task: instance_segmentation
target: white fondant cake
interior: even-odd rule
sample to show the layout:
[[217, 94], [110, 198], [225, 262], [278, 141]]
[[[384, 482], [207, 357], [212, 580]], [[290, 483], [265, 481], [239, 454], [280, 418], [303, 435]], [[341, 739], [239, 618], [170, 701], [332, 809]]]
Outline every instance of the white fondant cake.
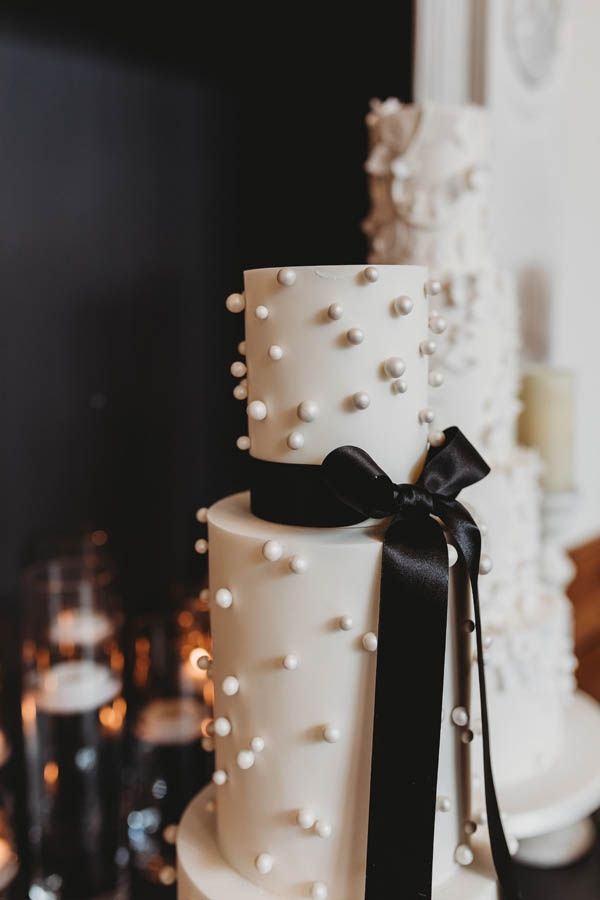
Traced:
[[[515, 424], [518, 411], [519, 349], [517, 297], [510, 276], [494, 267], [489, 228], [489, 126], [487, 112], [479, 106], [410, 106], [391, 100], [374, 103], [367, 119], [371, 146], [368, 162], [372, 208], [365, 225], [371, 244], [372, 263], [417, 263], [429, 266], [431, 277], [439, 282], [437, 294], [431, 297], [431, 310], [447, 322], [446, 334], [439, 339], [429, 403], [436, 415], [435, 428], [457, 424], [484, 454], [492, 469], [490, 477], [464, 491], [464, 499], [485, 532], [483, 548], [494, 568], [480, 584], [483, 620], [486, 634], [492, 745], [497, 787], [502, 802], [502, 788], [551, 766], [561, 752], [565, 707], [574, 689], [570, 606], [562, 591], [564, 583], [548, 583], [541, 570], [539, 462], [535, 454], [516, 448]], [[475, 692], [473, 700], [475, 716], [478, 704]]]

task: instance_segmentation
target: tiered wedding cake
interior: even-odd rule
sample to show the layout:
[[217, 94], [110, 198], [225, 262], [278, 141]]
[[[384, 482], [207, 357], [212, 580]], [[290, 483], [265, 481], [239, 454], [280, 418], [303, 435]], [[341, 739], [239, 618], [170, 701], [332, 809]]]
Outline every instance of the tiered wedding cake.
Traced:
[[517, 297], [509, 276], [494, 266], [489, 230], [489, 125], [486, 110], [475, 106], [448, 107], [403, 105], [393, 99], [374, 103], [367, 119], [370, 136], [369, 172], [372, 210], [364, 226], [370, 238], [372, 263], [416, 263], [429, 266], [437, 293], [431, 299], [431, 312], [447, 322], [429, 378], [436, 429], [456, 423], [485, 455], [493, 473], [461, 495], [484, 532], [485, 567], [491, 572], [481, 583], [482, 616], [486, 633], [486, 662], [494, 768], [501, 802], [504, 788], [526, 780], [551, 767], [561, 752], [565, 709], [574, 689], [571, 611], [561, 583], [549, 583], [541, 569], [539, 463], [536, 454], [516, 446], [515, 427], [519, 381]]
[[[179, 900], [248, 900], [263, 897], [357, 900], [364, 899], [383, 527], [377, 520], [332, 529], [276, 524], [251, 514], [249, 494], [239, 494], [216, 503], [208, 512], [211, 609], [214, 655], [216, 769], [212, 786], [193, 803], [179, 827]], [[425, 268], [418, 266], [376, 265], [262, 269], [245, 272], [245, 293], [231, 295], [226, 302], [231, 312], [245, 312], [246, 339], [231, 370], [240, 379], [233, 394], [247, 403], [250, 433], [237, 441], [269, 475], [285, 478], [290, 469], [318, 466], [333, 449], [350, 444], [365, 449], [395, 482], [414, 482], [423, 464], [428, 442], [428, 363], [439, 321], [429, 319]], [[451, 569], [433, 861], [433, 896], [438, 900], [496, 897], [495, 881], [474, 865], [470, 837], [475, 829], [469, 798], [469, 666], [463, 662], [473, 651], [473, 637], [465, 626], [466, 595], [461, 563]], [[420, 684], [389, 683], [400, 761], [404, 746], [419, 740], [414, 721], [404, 715]], [[413, 827], [400, 803], [396, 822], [387, 822], [400, 851]], [[385, 638], [401, 651], [406, 639], [427, 653], [427, 635], [399, 633]], [[402, 893], [403, 871], [393, 874]], [[449, 547], [450, 565], [456, 562], [454, 547]]]

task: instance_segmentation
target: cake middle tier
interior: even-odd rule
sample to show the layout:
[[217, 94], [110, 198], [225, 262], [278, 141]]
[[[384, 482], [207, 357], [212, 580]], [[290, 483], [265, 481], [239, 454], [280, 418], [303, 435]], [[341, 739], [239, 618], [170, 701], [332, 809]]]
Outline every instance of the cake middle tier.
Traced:
[[[261, 520], [250, 514], [248, 494], [239, 494], [216, 503], [209, 512], [211, 614], [214, 657], [217, 813], [219, 847], [227, 862], [248, 880], [279, 898], [311, 897], [312, 886], [324, 885], [330, 900], [360, 900], [364, 898], [380, 583], [384, 524], [374, 522], [343, 528], [324, 529], [283, 526]], [[468, 646], [464, 628], [465, 596], [460, 569], [454, 566], [451, 578], [434, 852], [434, 884], [441, 885], [456, 871], [456, 862], [470, 862], [464, 823], [469, 819], [464, 770], [468, 749], [463, 732], [468, 729]], [[406, 697], [419, 691], [419, 684], [389, 684], [392, 714], [398, 717], [398, 742], [420, 740], [402, 714]], [[420, 642], [426, 660], [428, 636], [397, 633], [398, 654], [405, 640]], [[396, 822], [388, 823], [400, 840], [410, 825], [400, 806]], [[460, 642], [453, 619], [460, 616]], [[398, 765], [402, 765], [402, 745], [398, 744]]]

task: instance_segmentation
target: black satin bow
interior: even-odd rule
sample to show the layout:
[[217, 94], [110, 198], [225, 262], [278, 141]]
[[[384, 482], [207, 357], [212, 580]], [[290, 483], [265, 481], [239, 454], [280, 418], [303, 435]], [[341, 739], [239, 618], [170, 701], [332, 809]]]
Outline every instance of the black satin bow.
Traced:
[[384, 538], [381, 587], [367, 869], [366, 899], [377, 900], [399, 896], [412, 900], [430, 900], [432, 891], [433, 851], [448, 602], [448, 553], [444, 527], [466, 564], [472, 589], [481, 703], [484, 773], [488, 827], [493, 858], [504, 900], [519, 900], [520, 894], [500, 817], [491, 764], [478, 582], [481, 547], [480, 532], [467, 510], [456, 499], [461, 490], [488, 475], [489, 467], [457, 427], [446, 429], [444, 446], [430, 449], [421, 475], [416, 484], [395, 485], [366, 452], [352, 446], [340, 447], [329, 454], [322, 464], [321, 473], [337, 501], [358, 514], [358, 519], [392, 517]]

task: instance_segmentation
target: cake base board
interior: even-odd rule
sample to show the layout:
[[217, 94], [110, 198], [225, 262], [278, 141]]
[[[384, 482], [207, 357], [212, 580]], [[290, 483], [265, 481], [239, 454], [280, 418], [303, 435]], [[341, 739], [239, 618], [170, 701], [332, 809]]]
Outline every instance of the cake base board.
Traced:
[[507, 831], [519, 839], [533, 838], [566, 828], [586, 818], [600, 806], [600, 766], [598, 762], [598, 748], [600, 744], [600, 704], [579, 690], [566, 710], [564, 729], [564, 739], [561, 754], [552, 767], [533, 779], [499, 790], [500, 804], [507, 823]]
[[[189, 805], [179, 825], [177, 844], [178, 866], [178, 900], [264, 900], [272, 896], [245, 879], [228, 865], [221, 855], [217, 845], [215, 831], [215, 813], [210, 801], [214, 801], [215, 787], [209, 784]], [[488, 856], [484, 852], [476, 855], [474, 865], [460, 870], [443, 884], [433, 889], [433, 900], [498, 900], [497, 886], [490, 869]], [[401, 885], [401, 873], [397, 874]]]

